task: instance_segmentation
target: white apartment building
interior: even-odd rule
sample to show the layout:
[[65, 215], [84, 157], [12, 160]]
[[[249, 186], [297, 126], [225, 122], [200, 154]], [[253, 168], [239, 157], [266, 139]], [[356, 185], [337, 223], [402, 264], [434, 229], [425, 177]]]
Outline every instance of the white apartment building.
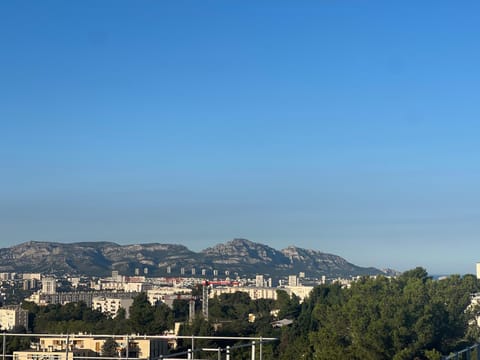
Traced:
[[3, 281], [13, 280], [15, 277], [16, 273], [5, 272], [1, 272], [3, 273], [0, 273], [0, 280]]
[[147, 284], [143, 282], [128, 282], [123, 284], [123, 291], [128, 292], [143, 292], [147, 290], [150, 286], [150, 284]]
[[297, 287], [299, 285], [298, 278], [296, 275], [289, 275], [288, 278], [288, 286], [293, 287]]
[[192, 291], [191, 289], [187, 288], [162, 287], [161, 287], [157, 287], [146, 291], [147, 297], [150, 304], [154, 305], [159, 302], [163, 302], [167, 303], [173, 296], [178, 295], [190, 295]]
[[42, 287], [41, 292], [45, 294], [54, 294], [58, 291], [56, 291], [57, 288], [56, 279], [52, 277], [45, 277], [41, 279], [42, 283]]
[[41, 274], [42, 273], [23, 273], [22, 275], [22, 279], [27, 280], [36, 280], [40, 281], [42, 277]]
[[6, 307], [0, 308], [0, 329], [4, 331], [8, 331], [13, 329], [17, 326], [23, 326], [28, 329], [28, 311], [20, 308], [19, 306], [13, 306], [11, 307]]
[[266, 287], [239, 287], [235, 286], [233, 287], [215, 287], [210, 290], [209, 294], [209, 298], [213, 298], [222, 294], [231, 294], [237, 292], [244, 292], [248, 294], [252, 300], [263, 299], [268, 299], [277, 300], [277, 290], [282, 290], [286, 292], [291, 296], [294, 294], [302, 301], [310, 294], [313, 289], [313, 286], [287, 286], [278, 288]]
[[129, 318], [129, 308], [133, 303], [133, 299], [125, 298], [120, 298], [98, 297], [93, 297], [92, 302], [92, 309], [98, 310], [107, 315], [113, 318], [117, 315], [120, 308], [125, 309], [126, 313], [126, 318]]
[[308, 297], [313, 289], [313, 286], [285, 286], [284, 290], [291, 296], [294, 294], [300, 299], [300, 302], [303, 302], [306, 297]]
[[74, 292], [58, 292], [54, 294], [45, 294], [41, 292], [34, 293], [29, 297], [25, 299], [28, 301], [33, 302], [38, 305], [43, 306], [50, 304], [59, 304], [64, 305], [69, 303], [84, 302], [90, 307], [92, 307], [94, 297], [115, 298], [125, 298], [132, 299], [138, 294], [133, 292], [127, 293], [123, 292], [101, 291], [90, 291], [86, 292], [82, 291], [76, 291]]
[[234, 286], [232, 287], [218, 287], [212, 288], [209, 294], [209, 298], [213, 298], [222, 294], [232, 294], [238, 292], [244, 292], [248, 294], [252, 300], [264, 299], [268, 299], [277, 300], [277, 289], [269, 287], [240, 287]]
[[112, 277], [101, 279], [95, 283], [91, 284], [92, 288], [98, 291], [113, 291], [136, 292], [143, 292], [150, 288], [151, 284], [146, 282], [146, 278], [143, 276], [139, 276], [131, 277], [119, 275], [116, 271], [112, 271]]

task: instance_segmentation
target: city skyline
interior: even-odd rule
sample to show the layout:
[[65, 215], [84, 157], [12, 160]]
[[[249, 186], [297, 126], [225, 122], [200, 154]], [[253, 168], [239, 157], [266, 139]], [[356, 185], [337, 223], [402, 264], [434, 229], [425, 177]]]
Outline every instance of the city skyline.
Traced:
[[336, 254], [359, 266], [389, 267], [402, 271], [422, 265], [431, 274], [476, 273], [480, 211], [478, 204], [480, 169], [475, 163], [480, 151], [478, 91], [480, 49], [476, 45], [480, 5], [472, 1], [457, 3], [438, 1], [386, 3], [381, 1], [349, 2], [191, 2], [187, 1], [134, 3], [125, 1], [43, 2], [0, 3], [0, 137], [0, 248], [33, 240], [58, 242], [109, 241], [125, 244], [153, 242], [182, 244], [196, 251], [239, 237], [280, 249], [291, 245]]

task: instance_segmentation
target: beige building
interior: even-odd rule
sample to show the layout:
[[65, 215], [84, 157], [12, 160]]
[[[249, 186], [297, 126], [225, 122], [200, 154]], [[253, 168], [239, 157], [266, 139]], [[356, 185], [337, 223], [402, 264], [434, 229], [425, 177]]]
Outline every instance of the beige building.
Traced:
[[[87, 336], [80, 335], [69, 337], [68, 359], [66, 358], [67, 341], [66, 337], [47, 337], [39, 339], [38, 349], [34, 350], [15, 351], [13, 354], [13, 360], [71, 360], [75, 357], [88, 356], [99, 356], [102, 352], [102, 347], [107, 338], [103, 337]], [[167, 354], [167, 341], [160, 339], [137, 338], [133, 336], [128, 339], [129, 345], [129, 352], [128, 357], [152, 360], [158, 358], [162, 355]], [[123, 336], [115, 336], [114, 339], [118, 346], [118, 353], [125, 355], [125, 351], [127, 347], [127, 338]]]
[[[13, 360], [67, 360], [67, 355], [65, 351], [44, 351], [28, 350], [23, 351], [13, 351]], [[81, 351], [75, 350], [68, 353], [68, 360], [72, 360], [79, 357], [84, 356], [92, 356], [96, 355], [86, 351]]]
[[263, 299], [268, 299], [277, 300], [277, 290], [282, 290], [286, 292], [291, 296], [294, 294], [300, 298], [300, 301], [303, 301], [309, 295], [313, 288], [312, 286], [286, 286], [281, 288], [261, 287], [239, 287], [235, 286], [233, 287], [216, 287], [211, 289], [209, 293], [209, 298], [213, 298], [222, 294], [231, 294], [237, 292], [244, 292], [248, 294], [252, 300]]

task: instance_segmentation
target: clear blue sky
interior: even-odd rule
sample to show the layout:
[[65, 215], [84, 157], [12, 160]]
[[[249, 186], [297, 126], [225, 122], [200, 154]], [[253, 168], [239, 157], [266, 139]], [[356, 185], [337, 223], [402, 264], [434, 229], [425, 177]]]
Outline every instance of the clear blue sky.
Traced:
[[4, 1], [0, 3], [0, 247], [32, 240], [69, 242], [92, 241], [181, 243], [196, 251], [239, 236], [280, 249], [292, 244], [340, 255], [360, 266], [392, 267], [402, 271], [421, 265], [431, 273], [473, 273], [480, 258], [480, 173], [479, 160], [480, 144], [480, 3], [473, 1], [129, 1]]

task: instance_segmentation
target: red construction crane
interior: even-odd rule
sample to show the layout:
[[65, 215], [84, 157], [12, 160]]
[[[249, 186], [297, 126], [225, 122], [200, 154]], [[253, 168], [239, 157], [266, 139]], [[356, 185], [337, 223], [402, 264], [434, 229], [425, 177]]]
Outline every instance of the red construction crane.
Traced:
[[216, 285], [223, 285], [238, 286], [239, 284], [239, 282], [237, 281], [225, 280], [215, 280], [211, 281], [207, 280], [203, 280], [202, 283], [203, 286]]
[[207, 280], [203, 280], [202, 283], [203, 288], [202, 299], [202, 312], [205, 319], [208, 319], [208, 286], [213, 285], [235, 286], [236, 286], [240, 285], [238, 281], [225, 280], [215, 280], [211, 281]]

